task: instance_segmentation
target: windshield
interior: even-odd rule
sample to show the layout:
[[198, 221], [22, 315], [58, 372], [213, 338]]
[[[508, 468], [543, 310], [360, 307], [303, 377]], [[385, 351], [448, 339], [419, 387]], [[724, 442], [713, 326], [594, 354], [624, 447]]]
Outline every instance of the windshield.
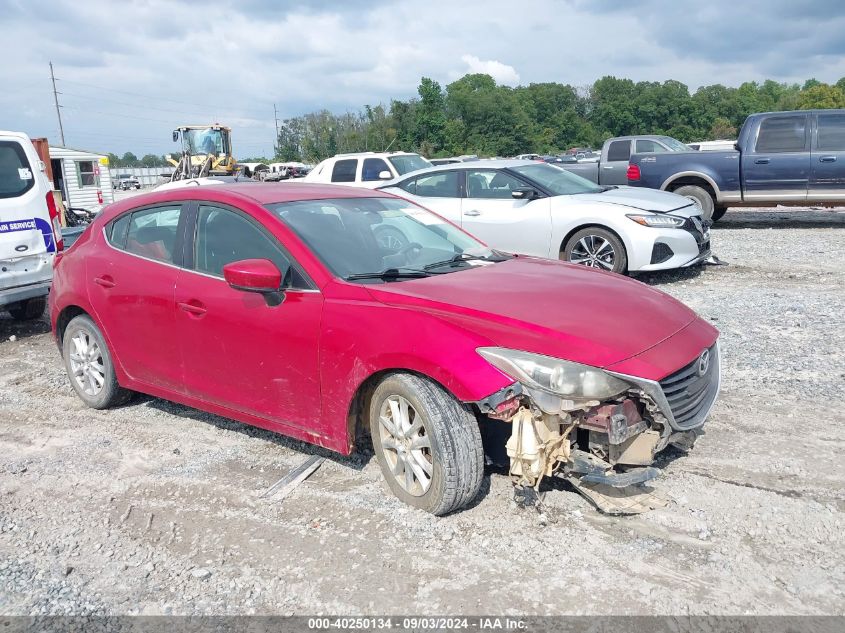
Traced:
[[[304, 241], [321, 261], [336, 275], [343, 278], [392, 270], [421, 272], [425, 275], [464, 269], [471, 266], [486, 264], [484, 258], [496, 258], [498, 254], [440, 217], [407, 201], [391, 198], [346, 198], [289, 202], [266, 205]], [[364, 283], [385, 281], [378, 278], [360, 280]]]
[[686, 152], [692, 150], [689, 146], [671, 137], [661, 137], [661, 141], [672, 151], [679, 152]]
[[220, 154], [224, 153], [223, 132], [212, 128], [206, 128], [202, 129], [191, 129], [183, 131], [183, 142], [184, 148], [192, 154]]
[[537, 183], [554, 195], [569, 195], [587, 193], [599, 193], [606, 189], [593, 183], [562, 168], [543, 163], [512, 167], [511, 169], [521, 175]]
[[392, 156], [388, 158], [400, 176], [410, 172], [427, 168], [432, 166], [431, 162], [416, 154], [403, 155]]

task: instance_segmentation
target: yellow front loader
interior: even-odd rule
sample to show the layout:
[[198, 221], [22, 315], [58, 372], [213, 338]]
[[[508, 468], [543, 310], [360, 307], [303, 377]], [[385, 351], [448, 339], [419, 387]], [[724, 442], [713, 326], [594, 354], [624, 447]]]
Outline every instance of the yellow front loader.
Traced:
[[191, 126], [183, 126], [173, 130], [173, 142], [182, 141], [182, 150], [178, 160], [169, 155], [166, 157], [168, 162], [176, 168], [172, 176], [171, 181], [215, 175], [231, 175], [235, 173], [236, 165], [232, 150], [231, 135], [231, 129], [216, 123], [211, 125]]

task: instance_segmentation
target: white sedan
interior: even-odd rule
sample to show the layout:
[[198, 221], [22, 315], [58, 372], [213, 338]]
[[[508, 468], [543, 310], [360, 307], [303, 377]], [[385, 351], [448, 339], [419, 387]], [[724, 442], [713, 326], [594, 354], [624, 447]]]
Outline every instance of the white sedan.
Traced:
[[[414, 172], [379, 188], [413, 201], [438, 213], [498, 250], [549, 258], [558, 258], [574, 263], [616, 272], [664, 270], [695, 265], [710, 257], [709, 227], [703, 221], [701, 208], [688, 198], [668, 192], [638, 188], [600, 186], [553, 165], [523, 160], [488, 160], [444, 165]], [[378, 237], [386, 248], [403, 248], [403, 236], [391, 234]]]

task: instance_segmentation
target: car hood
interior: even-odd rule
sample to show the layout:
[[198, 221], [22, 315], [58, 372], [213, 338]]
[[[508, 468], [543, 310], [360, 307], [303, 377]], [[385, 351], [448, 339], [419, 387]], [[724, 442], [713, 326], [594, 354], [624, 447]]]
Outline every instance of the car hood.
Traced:
[[690, 199], [673, 193], [652, 189], [623, 186], [598, 193], [574, 194], [566, 198], [578, 202], [607, 203], [625, 206], [640, 210], [664, 213], [678, 210], [685, 207], [691, 207], [693, 203]]
[[599, 367], [605, 367], [637, 355], [670, 337], [697, 319], [695, 313], [677, 300], [651, 287], [623, 276], [556, 261], [521, 256], [498, 264], [478, 266], [448, 274], [367, 287], [375, 299], [388, 305], [424, 310], [488, 338], [492, 345], [528, 351]]

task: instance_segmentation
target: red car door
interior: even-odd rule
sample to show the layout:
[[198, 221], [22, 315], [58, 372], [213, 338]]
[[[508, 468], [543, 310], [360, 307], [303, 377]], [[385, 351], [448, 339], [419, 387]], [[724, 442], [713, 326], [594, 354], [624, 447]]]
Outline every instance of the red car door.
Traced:
[[174, 290], [181, 273], [180, 267], [184, 216], [181, 203], [168, 203], [124, 213], [105, 227], [105, 246], [91, 250], [86, 262], [88, 292], [91, 303], [120, 365], [131, 378], [158, 387], [182, 392], [182, 370], [175, 329], [175, 313]]
[[[280, 422], [319, 432], [320, 394], [318, 367], [318, 343], [323, 298], [271, 235], [253, 218], [244, 212], [216, 204], [199, 203], [195, 215], [194, 239], [184, 275], [176, 285], [176, 325], [185, 371], [185, 386], [189, 395], [274, 422]], [[283, 274], [287, 288], [281, 305], [269, 306], [262, 295], [231, 288], [223, 278], [222, 267], [234, 261], [257, 258], [272, 260]]]

